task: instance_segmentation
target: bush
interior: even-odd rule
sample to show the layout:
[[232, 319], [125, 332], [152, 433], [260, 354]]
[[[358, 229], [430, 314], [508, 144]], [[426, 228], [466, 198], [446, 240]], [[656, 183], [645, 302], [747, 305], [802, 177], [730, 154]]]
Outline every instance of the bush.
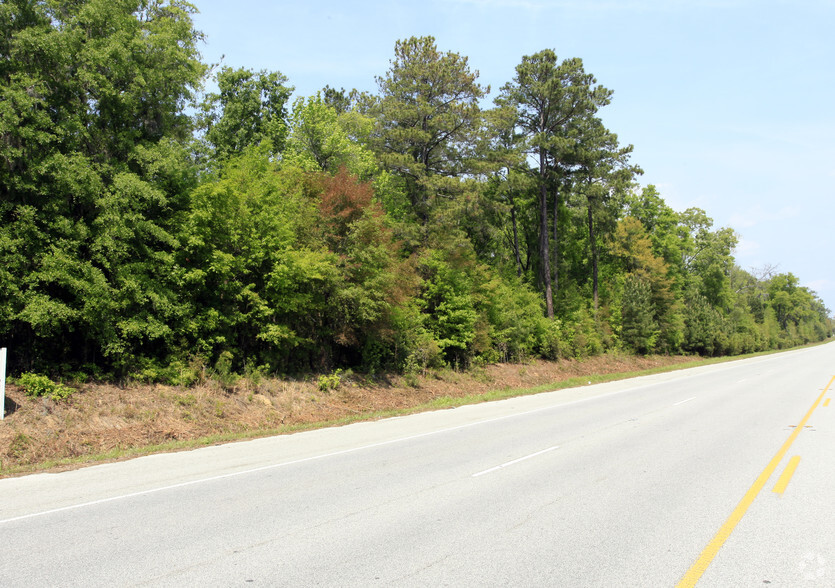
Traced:
[[570, 348], [570, 344], [566, 335], [564, 334], [561, 321], [557, 318], [551, 319], [541, 317], [538, 323], [537, 340], [537, 350], [540, 356], [546, 359], [553, 360], [557, 360], [571, 355]]
[[578, 359], [601, 354], [604, 350], [601, 330], [589, 309], [581, 308], [572, 314], [570, 322], [565, 325], [564, 331], [569, 339], [572, 356]]
[[330, 375], [321, 375], [318, 379], [318, 387], [321, 392], [326, 392], [338, 389], [341, 383], [342, 373], [342, 369], [338, 369]]
[[31, 397], [41, 397], [46, 396], [56, 401], [65, 400], [69, 398], [73, 393], [72, 389], [60, 383], [54, 382], [44, 375], [29, 373], [24, 373], [17, 379], [17, 383], [23, 388], [25, 393]]
[[625, 280], [622, 304], [622, 325], [621, 336], [624, 343], [637, 352], [645, 354], [654, 351], [658, 337], [661, 331], [655, 319], [655, 310], [652, 298], [651, 284], [646, 280], [634, 274], [629, 274]]
[[241, 378], [232, 370], [233, 359], [233, 355], [229, 350], [221, 352], [215, 364], [213, 372], [213, 378], [223, 389], [228, 391], [233, 389]]
[[537, 352], [537, 348], [541, 346], [542, 331], [550, 329], [543, 315], [543, 305], [540, 295], [515, 278], [497, 278], [480, 285], [479, 289], [484, 300], [483, 305], [489, 325], [490, 343], [495, 351], [491, 354], [487, 352], [480, 353], [489, 362], [499, 360], [516, 362], [523, 361]]

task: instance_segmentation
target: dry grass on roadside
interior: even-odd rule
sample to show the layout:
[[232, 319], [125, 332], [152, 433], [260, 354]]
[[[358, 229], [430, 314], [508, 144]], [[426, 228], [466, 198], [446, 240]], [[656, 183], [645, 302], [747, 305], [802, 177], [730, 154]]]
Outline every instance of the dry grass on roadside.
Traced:
[[29, 398], [16, 386], [7, 385], [6, 418], [0, 422], [0, 476], [30, 472], [52, 464], [77, 466], [86, 462], [175, 448], [177, 443], [208, 438], [227, 439], [248, 437], [315, 426], [321, 423], [373, 417], [378, 414], [405, 411], [447, 398], [478, 397], [497, 390], [518, 390], [559, 383], [575, 378], [639, 371], [699, 360], [693, 357], [671, 356], [636, 357], [619, 355], [606, 355], [582, 360], [491, 365], [466, 372], [439, 370], [416, 376], [390, 376], [373, 378], [356, 375], [344, 376], [336, 389], [322, 391], [316, 379], [264, 379], [257, 383], [242, 378], [229, 390], [212, 381], [188, 389], [158, 385], [84, 385], [67, 401], [54, 401], [47, 398]]

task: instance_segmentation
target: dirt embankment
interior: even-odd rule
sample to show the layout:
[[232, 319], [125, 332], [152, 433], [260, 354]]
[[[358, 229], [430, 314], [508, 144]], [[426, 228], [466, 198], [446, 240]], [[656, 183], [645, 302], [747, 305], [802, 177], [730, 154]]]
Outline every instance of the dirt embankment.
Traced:
[[73, 458], [102, 459], [102, 454], [162, 445], [174, 441], [188, 441], [216, 435], [247, 434], [256, 435], [285, 428], [302, 427], [329, 421], [367, 416], [372, 419], [375, 412], [410, 409], [440, 398], [479, 395], [495, 390], [526, 388], [562, 382], [575, 377], [635, 371], [692, 361], [698, 358], [674, 356], [634, 357], [609, 355], [581, 360], [492, 365], [465, 373], [443, 370], [416, 376], [369, 377], [353, 375], [342, 377], [338, 387], [323, 391], [315, 377], [303, 380], [266, 379], [257, 382], [241, 379], [228, 389], [211, 380], [190, 389], [158, 385], [126, 385], [86, 384], [79, 387], [68, 401], [54, 401], [47, 398], [29, 398], [19, 387], [6, 385], [6, 419], [0, 422], [0, 476], [29, 471], [39, 464]]

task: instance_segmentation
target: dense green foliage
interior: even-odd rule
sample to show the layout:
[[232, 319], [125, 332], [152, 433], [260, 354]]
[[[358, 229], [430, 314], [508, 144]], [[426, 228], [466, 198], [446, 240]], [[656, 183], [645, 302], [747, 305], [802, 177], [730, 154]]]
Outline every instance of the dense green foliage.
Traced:
[[16, 380], [17, 384], [21, 387], [28, 396], [35, 397], [47, 397], [55, 401], [65, 400], [71, 397], [73, 390], [66, 385], [53, 381], [45, 375], [30, 373], [24, 373]]
[[10, 348], [11, 370], [176, 380], [205, 368], [224, 374], [354, 369], [419, 371], [438, 366], [589, 355], [616, 348], [640, 352], [728, 354], [784, 347], [829, 337], [831, 326], [824, 303], [791, 274], [749, 273], [735, 265], [733, 230], [717, 229], [703, 210], [672, 211], [652, 186], [640, 188], [634, 179], [641, 171], [597, 115], [613, 97], [574, 58], [560, 62], [550, 49], [522, 59], [514, 79], [502, 88], [493, 109], [482, 106], [488, 91], [464, 56], [438, 50], [431, 36], [398, 41], [389, 70], [378, 78], [378, 95], [324, 89], [319, 95], [290, 101], [292, 90], [282, 73], [223, 68], [215, 73], [217, 93], [199, 94], [209, 70], [201, 61], [189, 4], [180, 0], [11, 0], [0, 5], [0, 342]]

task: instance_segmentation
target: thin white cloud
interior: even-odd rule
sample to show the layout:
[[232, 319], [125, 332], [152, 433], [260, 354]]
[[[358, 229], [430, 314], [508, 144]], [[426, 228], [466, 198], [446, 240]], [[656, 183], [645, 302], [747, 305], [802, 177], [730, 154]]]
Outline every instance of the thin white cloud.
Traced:
[[764, 223], [779, 221], [798, 216], [799, 210], [793, 206], [785, 206], [777, 210], [769, 211], [763, 209], [759, 204], [744, 211], [734, 213], [730, 218], [730, 224], [733, 229], [743, 229], [752, 227]]
[[446, 4], [462, 4], [475, 6], [481, 8], [507, 8], [531, 10], [539, 10], [547, 8], [556, 7], [554, 2], [548, 2], [544, 0], [539, 1], [535, 0], [449, 0]]
[[472, 5], [485, 8], [513, 8], [534, 10], [553, 9], [559, 9], [580, 12], [673, 12], [681, 10], [728, 8], [733, 8], [748, 5], [754, 6], [753, 0], [705, 0], [695, 5], [689, 0], [625, 0], [621, 1], [613, 0], [447, 0], [447, 3]]
[[832, 280], [826, 279], [818, 279], [805, 283], [804, 285], [809, 288], [815, 290], [832, 288], [835, 284]]
[[756, 241], [740, 238], [734, 251], [735, 258], [747, 258], [749, 259], [760, 252], [761, 248], [760, 243]]
[[717, 128], [716, 131], [745, 137], [754, 144], [784, 145], [790, 147], [808, 149], [810, 145], [818, 146], [826, 152], [832, 153], [831, 137], [835, 128], [832, 122], [824, 120], [811, 123], [786, 122], [777, 120], [771, 120], [766, 124], [731, 125]]

